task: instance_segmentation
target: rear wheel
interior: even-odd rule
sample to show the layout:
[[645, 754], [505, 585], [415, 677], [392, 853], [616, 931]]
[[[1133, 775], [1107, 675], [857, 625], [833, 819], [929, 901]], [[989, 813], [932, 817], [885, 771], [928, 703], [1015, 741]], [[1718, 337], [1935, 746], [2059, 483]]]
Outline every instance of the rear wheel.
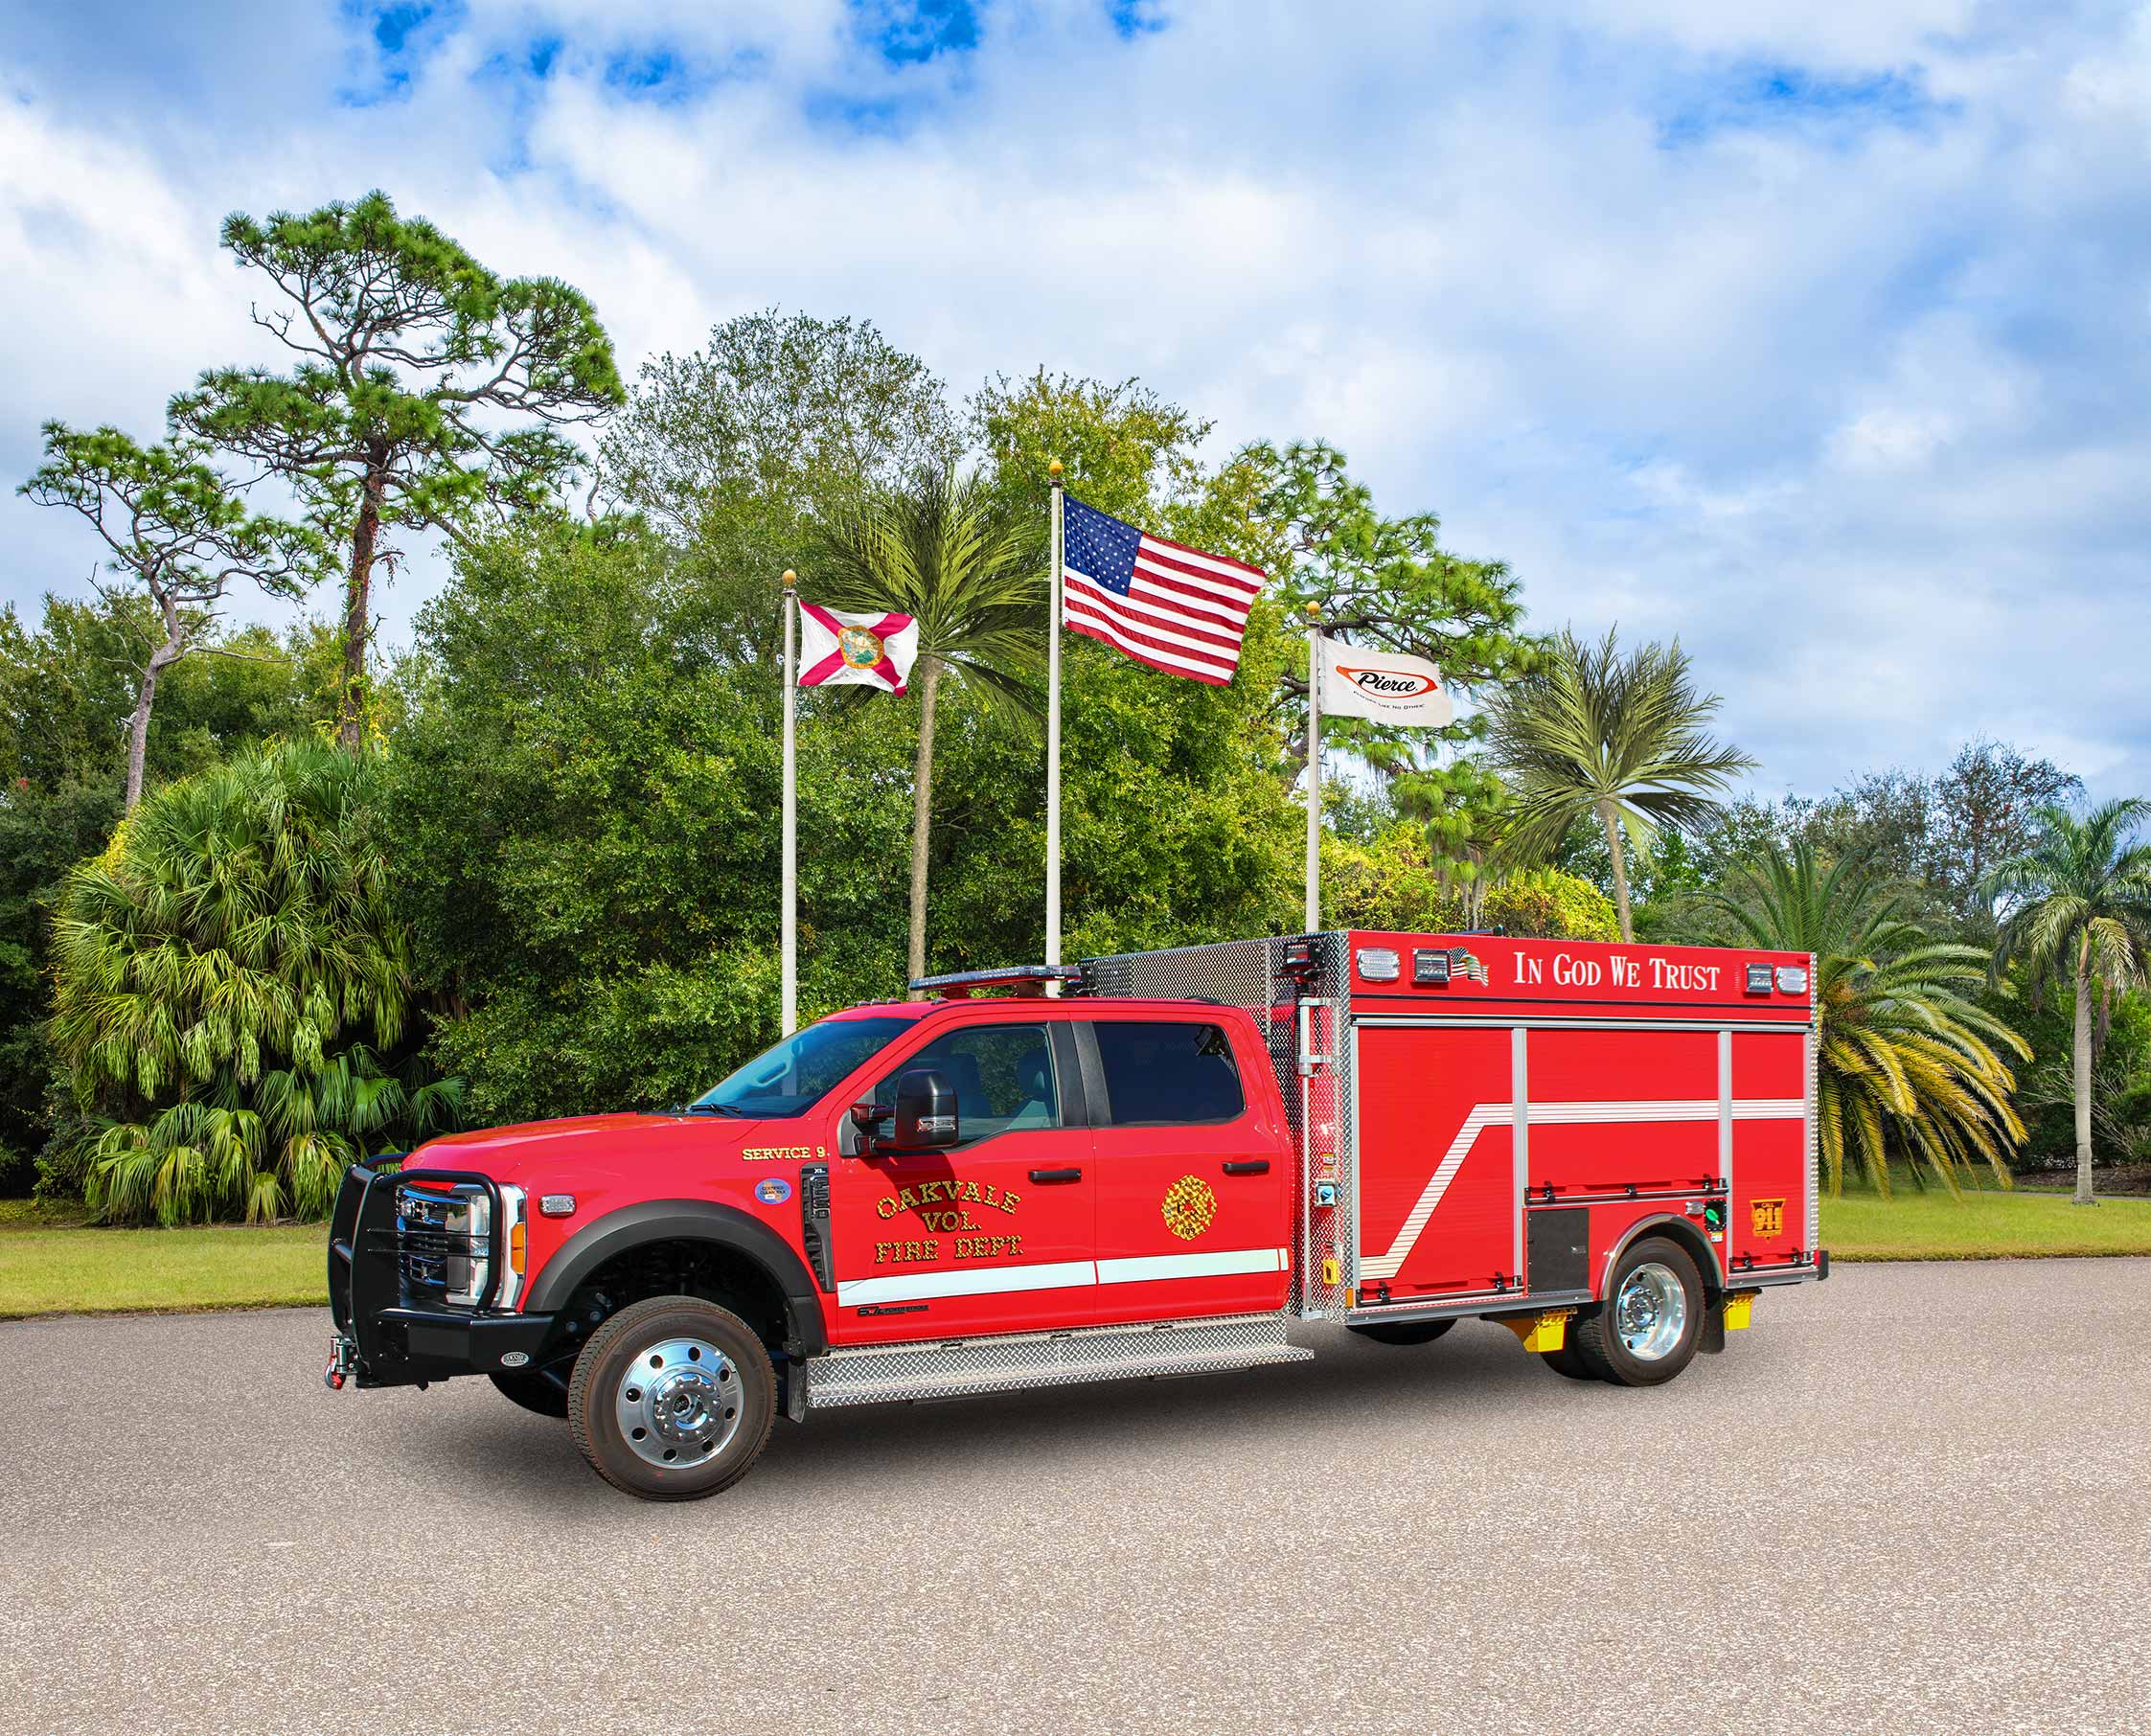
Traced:
[[1597, 1378], [1621, 1385], [1645, 1386], [1672, 1380], [1693, 1359], [1700, 1342], [1707, 1298], [1694, 1260], [1673, 1241], [1652, 1236], [1636, 1243], [1622, 1256], [1611, 1273], [1605, 1304], [1596, 1315], [1577, 1323], [1572, 1338], [1580, 1363]]
[[1348, 1326], [1348, 1330], [1360, 1336], [1380, 1343], [1407, 1346], [1426, 1344], [1441, 1337], [1456, 1323], [1453, 1318], [1430, 1320], [1364, 1323]]
[[594, 1334], [576, 1362], [568, 1397], [568, 1421], [577, 1445], [597, 1473], [615, 1487], [647, 1499], [684, 1501], [719, 1493], [745, 1474], [766, 1443], [775, 1413], [775, 1382], [767, 1352], [752, 1329], [728, 1310], [698, 1298], [674, 1295], [640, 1301], [613, 1315]]

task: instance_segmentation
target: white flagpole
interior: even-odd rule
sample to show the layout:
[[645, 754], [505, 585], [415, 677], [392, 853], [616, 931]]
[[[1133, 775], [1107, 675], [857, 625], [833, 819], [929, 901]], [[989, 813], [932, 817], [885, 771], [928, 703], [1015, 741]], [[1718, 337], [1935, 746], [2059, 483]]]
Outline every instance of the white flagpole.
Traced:
[[1063, 466], [1057, 458], [1048, 465], [1051, 501], [1047, 729], [1046, 753], [1046, 827], [1045, 964], [1056, 967], [1061, 964], [1062, 927], [1060, 779], [1061, 717], [1061, 640], [1064, 553]]
[[1306, 752], [1307, 769], [1307, 825], [1305, 877], [1305, 933], [1320, 932], [1319, 857], [1321, 803], [1320, 785], [1320, 696], [1322, 680], [1319, 605], [1307, 605], [1309, 665]]
[[797, 926], [795, 715], [796, 703], [796, 574], [789, 569], [783, 575], [782, 621], [784, 695], [782, 758], [782, 802], [781, 1035], [789, 1037], [797, 1027]]

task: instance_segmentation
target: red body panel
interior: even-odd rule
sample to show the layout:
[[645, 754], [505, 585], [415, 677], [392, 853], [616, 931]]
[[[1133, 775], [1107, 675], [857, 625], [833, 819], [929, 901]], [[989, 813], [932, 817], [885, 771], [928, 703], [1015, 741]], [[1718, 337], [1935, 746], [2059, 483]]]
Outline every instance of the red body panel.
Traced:
[[[1808, 1175], [1811, 1154], [1805, 1122], [1796, 1119], [1735, 1120], [1735, 1163], [1728, 1243], [1734, 1258], [1748, 1257], [1762, 1267], [1795, 1260], [1796, 1251], [1812, 1256], [1816, 1227], [1808, 1222]], [[1770, 1033], [1740, 1033], [1730, 1042], [1733, 1092], [1737, 1106], [1805, 1099], [1807, 1087], [1806, 1043], [1799, 1036]]]
[[[833, 1343], [863, 1343], [996, 1331], [1028, 1331], [1095, 1324], [1099, 1317], [1097, 1289], [1092, 1277], [1096, 1196], [1089, 1129], [1060, 1127], [1010, 1131], [956, 1150], [832, 1159], [832, 1213], [837, 1296], [829, 1316]], [[838, 1090], [821, 1111], [816, 1136], [835, 1152], [842, 1112], [956, 1024], [1042, 1028], [1052, 1016], [1045, 1001], [985, 1001], [928, 1018], [869, 1064], [855, 1088]], [[1043, 1177], [1072, 1171], [1073, 1179], [1034, 1181], [1033, 1172]]]
[[[1290, 1272], [1290, 1222], [1294, 1162], [1270, 1071], [1251, 1025], [1236, 1019], [1238, 1066], [1247, 1096], [1246, 1111], [1232, 1121], [1211, 1125], [1101, 1129], [1094, 1134], [1101, 1301], [1109, 1317], [1129, 1321], [1270, 1311], [1284, 1306]], [[1081, 1010], [1093, 1019], [1158, 1016], [1098, 1002]], [[1216, 1023], [1212, 1008], [1177, 1016], [1190, 1023]]]
[[1360, 1189], [1362, 1273], [1385, 1285], [1390, 1300], [1423, 1300], [1494, 1289], [1519, 1272], [1516, 1245], [1520, 1207], [1515, 1184], [1511, 1102], [1511, 1038], [1506, 1030], [1470, 1029], [1432, 1033], [1418, 1029], [1372, 1028], [1361, 1034]]

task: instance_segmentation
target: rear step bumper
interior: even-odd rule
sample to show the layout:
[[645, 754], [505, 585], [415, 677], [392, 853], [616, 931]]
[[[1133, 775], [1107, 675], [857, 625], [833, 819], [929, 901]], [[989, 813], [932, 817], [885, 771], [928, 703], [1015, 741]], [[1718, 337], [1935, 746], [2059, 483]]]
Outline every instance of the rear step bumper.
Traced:
[[959, 1396], [1027, 1387], [1119, 1379], [1182, 1375], [1308, 1359], [1314, 1353], [1289, 1343], [1283, 1315], [1265, 1313], [1182, 1321], [840, 1349], [807, 1364], [807, 1409]]

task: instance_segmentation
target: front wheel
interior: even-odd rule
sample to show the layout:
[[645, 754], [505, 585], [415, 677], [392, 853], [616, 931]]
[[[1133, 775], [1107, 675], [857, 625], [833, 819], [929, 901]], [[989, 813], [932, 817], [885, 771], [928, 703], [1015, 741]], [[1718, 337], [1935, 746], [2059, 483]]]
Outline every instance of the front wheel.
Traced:
[[600, 1477], [629, 1493], [653, 1500], [691, 1500], [718, 1493], [745, 1475], [767, 1441], [775, 1415], [775, 1381], [768, 1355], [755, 1333], [732, 1312], [699, 1298], [676, 1295], [642, 1300], [612, 1316], [594, 1334], [576, 1362], [568, 1396], [568, 1421], [577, 1445]]
[[1695, 1358], [1700, 1342], [1707, 1299], [1699, 1270], [1689, 1254], [1669, 1239], [1647, 1236], [1625, 1251], [1611, 1274], [1605, 1304], [1595, 1315], [1576, 1323], [1573, 1339], [1579, 1363], [1598, 1378], [1619, 1385], [1645, 1386], [1672, 1380]]

